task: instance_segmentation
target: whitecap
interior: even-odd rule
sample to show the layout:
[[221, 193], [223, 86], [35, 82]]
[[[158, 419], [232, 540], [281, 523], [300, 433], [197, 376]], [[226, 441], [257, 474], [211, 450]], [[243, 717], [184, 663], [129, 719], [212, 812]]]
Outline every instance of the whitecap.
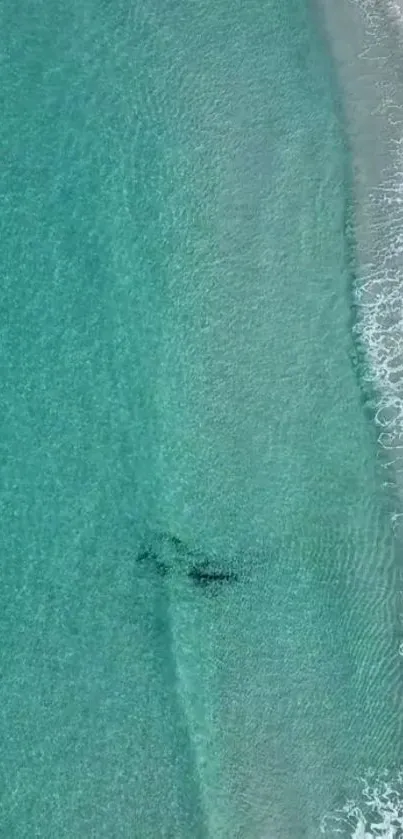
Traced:
[[328, 839], [338, 836], [347, 839], [403, 839], [403, 773], [399, 772], [394, 775], [385, 772], [382, 778], [369, 776], [361, 779], [361, 789], [358, 799], [349, 800], [337, 810], [324, 816], [320, 825], [321, 834]]

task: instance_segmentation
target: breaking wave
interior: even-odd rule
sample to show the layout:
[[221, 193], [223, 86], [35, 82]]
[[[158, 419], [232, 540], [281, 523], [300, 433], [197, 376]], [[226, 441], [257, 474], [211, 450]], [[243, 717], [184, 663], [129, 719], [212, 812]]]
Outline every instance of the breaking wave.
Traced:
[[403, 839], [403, 773], [397, 773], [394, 777], [385, 772], [384, 776], [380, 778], [373, 777], [370, 772], [367, 778], [361, 779], [361, 791], [356, 800], [349, 800], [339, 809], [323, 818], [321, 825], [321, 834], [328, 839], [332, 837], [345, 837], [345, 839]]
[[[345, 60], [346, 95], [351, 98], [349, 111], [352, 122], [353, 145], [358, 179], [359, 222], [355, 234], [359, 255], [354, 291], [356, 320], [353, 329], [362, 364], [360, 371], [375, 419], [381, 464], [384, 468], [385, 484], [391, 492], [393, 503], [392, 521], [402, 540], [403, 532], [403, 87], [403, 63], [398, 54], [403, 55], [403, 1], [396, 0], [347, 0], [345, 5], [360, 11], [362, 29], [349, 51], [338, 43], [336, 49], [341, 62]], [[357, 784], [340, 803], [323, 817], [319, 832], [327, 839], [403, 839], [403, 768], [380, 773], [370, 771], [357, 780]], [[374, 91], [373, 102], [364, 100], [372, 86]], [[361, 156], [367, 154], [369, 159], [362, 165]], [[403, 641], [398, 651], [403, 657]], [[344, 30], [342, 26], [335, 36]]]
[[[356, 286], [357, 321], [353, 330], [366, 356], [367, 364], [364, 376], [375, 392], [375, 414], [382, 464], [387, 471], [386, 483], [397, 491], [398, 500], [393, 515], [393, 522], [402, 524], [403, 514], [403, 101], [399, 86], [399, 71], [390, 69], [378, 84], [379, 89], [378, 100], [387, 136], [387, 160], [382, 162], [378, 178], [370, 192], [366, 222], [369, 258], [366, 265], [361, 266]], [[355, 0], [362, 9], [372, 48], [363, 51], [359, 62], [374, 62], [381, 68], [385, 67], [391, 52], [391, 40], [396, 39], [396, 48], [403, 37], [403, 9], [393, 0], [381, 8], [377, 0]]]

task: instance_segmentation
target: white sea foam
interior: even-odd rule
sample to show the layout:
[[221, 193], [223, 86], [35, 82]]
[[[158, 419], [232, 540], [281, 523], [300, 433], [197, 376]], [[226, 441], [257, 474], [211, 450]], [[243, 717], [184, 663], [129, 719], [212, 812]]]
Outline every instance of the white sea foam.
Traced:
[[357, 317], [355, 332], [367, 358], [366, 375], [376, 400], [375, 413], [382, 463], [386, 467], [385, 482], [397, 488], [400, 495], [394, 517], [396, 522], [403, 518], [403, 93], [401, 81], [403, 72], [403, 0], [325, 0], [321, 0], [334, 53], [339, 69], [346, 116], [350, 126], [350, 137], [353, 156], [356, 205], [356, 224], [359, 270], [356, 283]]
[[347, 839], [403, 839], [403, 773], [397, 773], [393, 778], [385, 772], [384, 776], [380, 778], [373, 777], [370, 773], [367, 778], [362, 779], [361, 793], [357, 800], [349, 800], [336, 811], [325, 816], [321, 824], [321, 833], [328, 839], [338, 836]]
[[369, 376], [375, 388], [377, 399], [375, 419], [379, 430], [378, 438], [381, 448], [386, 452], [385, 465], [393, 468], [399, 488], [403, 489], [403, 164], [402, 160], [401, 180], [397, 176], [395, 183], [386, 185], [382, 195], [373, 195], [372, 200], [377, 202], [383, 217], [389, 216], [390, 229], [384, 232], [384, 250], [378, 254], [380, 261], [367, 267], [367, 272], [357, 286], [358, 320], [355, 329], [364, 346], [369, 363]]
[[[368, 363], [367, 376], [376, 394], [375, 420], [378, 427], [378, 437], [383, 464], [388, 471], [385, 481], [398, 489], [400, 500], [393, 519], [397, 522], [403, 517], [403, 97], [400, 80], [403, 67], [399, 68], [399, 38], [403, 39], [403, 4], [397, 0], [385, 0], [383, 4], [376, 0], [349, 0], [357, 8], [361, 9], [364, 34], [362, 51], [356, 57], [356, 73], [368, 77], [367, 87], [361, 86], [358, 94], [370, 95], [371, 85], [375, 91], [372, 101], [362, 103], [358, 97], [355, 110], [361, 104], [365, 113], [374, 115], [363, 120], [362, 114], [358, 119], [357, 131], [363, 138], [362, 154], [369, 157], [367, 163], [358, 163], [362, 180], [359, 192], [359, 211], [358, 238], [363, 235], [363, 242], [359, 242], [361, 267], [357, 281], [356, 292], [358, 314], [355, 332], [364, 349]], [[360, 156], [360, 150], [356, 143], [355, 154]]]
[[[397, 491], [394, 521], [401, 524], [403, 519], [403, 87], [403, 0], [321, 0], [344, 94], [346, 116], [350, 123], [357, 205], [357, 242], [359, 257], [359, 268], [356, 285], [357, 319], [355, 333], [366, 355], [366, 376], [375, 393], [375, 416], [382, 462], [386, 469], [385, 483], [392, 483]], [[327, 839], [403, 839], [403, 771], [376, 777], [368, 772], [352, 795], [322, 819], [321, 834]], [[397, 651], [403, 656], [403, 641]]]

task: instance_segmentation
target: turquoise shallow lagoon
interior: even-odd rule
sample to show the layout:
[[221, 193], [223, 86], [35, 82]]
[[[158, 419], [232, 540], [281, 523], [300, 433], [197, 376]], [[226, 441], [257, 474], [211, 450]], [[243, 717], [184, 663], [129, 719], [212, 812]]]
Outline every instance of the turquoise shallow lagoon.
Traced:
[[0, 231], [2, 273], [0, 430], [0, 743], [0, 836], [9, 839], [99, 839], [316, 839], [321, 836], [398, 839], [402, 834], [402, 761], [399, 587], [400, 539], [392, 525], [393, 499], [385, 482], [368, 372], [372, 361], [366, 347], [355, 299], [361, 254], [349, 117], [336, 60], [312, 4], [295, 0], [116, 1], [0, 3], [2, 209]]

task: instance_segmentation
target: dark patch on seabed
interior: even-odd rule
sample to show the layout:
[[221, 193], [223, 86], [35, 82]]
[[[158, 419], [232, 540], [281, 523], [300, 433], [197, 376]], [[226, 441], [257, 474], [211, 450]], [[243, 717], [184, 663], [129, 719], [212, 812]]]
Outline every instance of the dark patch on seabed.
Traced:
[[239, 577], [235, 572], [217, 567], [203, 552], [192, 549], [176, 536], [168, 533], [161, 533], [148, 544], [142, 546], [136, 558], [138, 563], [147, 563], [153, 566], [161, 576], [166, 576], [171, 572], [178, 569], [183, 571], [196, 587], [202, 588], [215, 587], [227, 583], [239, 582]]

